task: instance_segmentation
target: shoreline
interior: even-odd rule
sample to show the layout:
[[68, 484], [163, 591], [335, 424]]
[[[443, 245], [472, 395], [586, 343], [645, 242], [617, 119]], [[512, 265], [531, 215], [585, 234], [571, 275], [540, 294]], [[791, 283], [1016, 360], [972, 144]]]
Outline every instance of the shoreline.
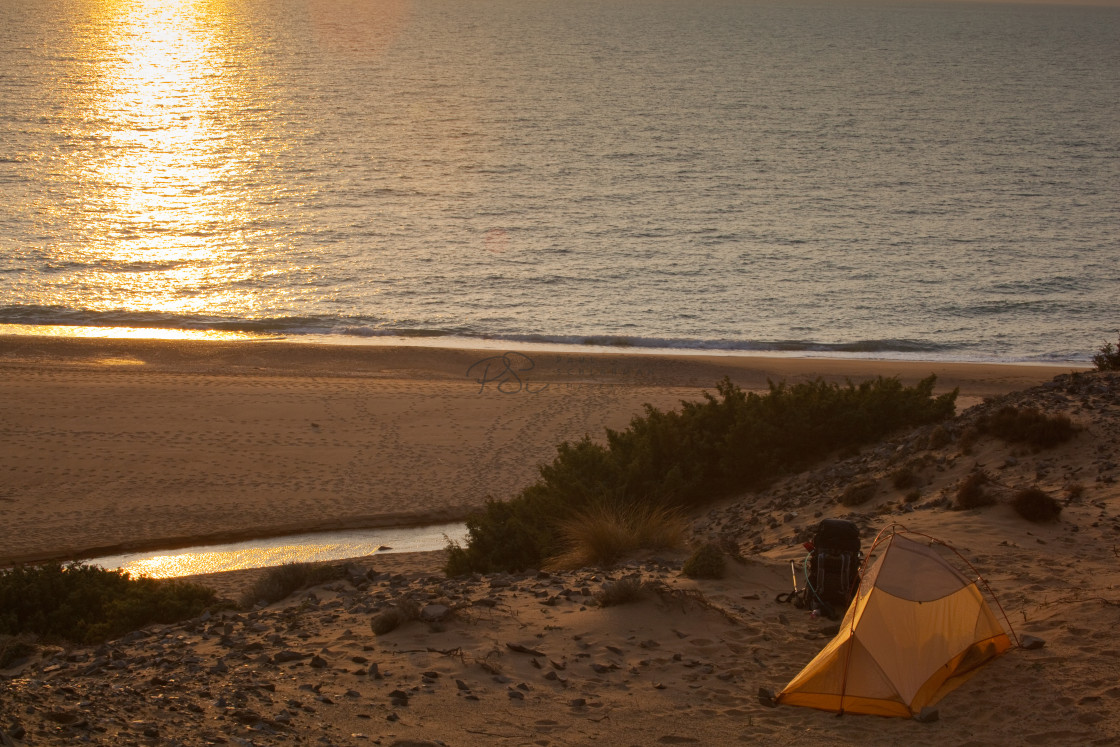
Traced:
[[0, 491], [0, 563], [33, 562], [189, 546], [344, 528], [411, 526], [459, 521], [490, 497], [507, 499], [535, 480], [537, 465], [551, 461], [559, 443], [626, 427], [647, 403], [666, 410], [711, 391], [725, 375], [744, 390], [765, 391], [768, 381], [847, 380], [897, 376], [907, 385], [936, 373], [939, 393], [959, 386], [958, 412], [989, 397], [1022, 389], [1082, 367], [1071, 365], [1006, 364], [752, 355], [653, 354], [619, 350], [564, 352], [370, 345], [40, 337], [0, 335], [0, 405], [8, 415], [0, 433], [0, 471], [7, 477]]
[[497, 336], [473, 336], [441, 331], [396, 332], [380, 334], [316, 333], [275, 333], [199, 328], [35, 325], [0, 323], [0, 338], [30, 338], [40, 340], [78, 340], [256, 344], [284, 344], [330, 348], [394, 348], [407, 347], [478, 351], [510, 350], [535, 353], [676, 356], [686, 357], [839, 360], [930, 363], [1090, 368], [1091, 355], [1087, 353], [1079, 359], [1046, 359], [982, 357], [961, 357], [929, 351], [925, 354], [903, 349], [892, 350], [875, 347], [876, 341], [861, 341], [846, 343], [785, 342], [746, 344], [742, 347], [710, 341], [640, 338], [639, 344], [622, 335], [587, 335], [570, 337], [529, 335]]

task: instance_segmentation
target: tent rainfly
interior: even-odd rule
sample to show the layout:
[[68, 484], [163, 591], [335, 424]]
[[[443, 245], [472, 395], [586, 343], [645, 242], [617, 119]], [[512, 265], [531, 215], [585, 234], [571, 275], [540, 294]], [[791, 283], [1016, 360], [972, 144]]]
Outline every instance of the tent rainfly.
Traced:
[[840, 632], [776, 697], [776, 703], [809, 707], [836, 712], [912, 717], [964, 682], [979, 666], [1010, 648], [1010, 641], [975, 583], [968, 580], [929, 545], [894, 533], [877, 559], [864, 574], [860, 587], [840, 626]]

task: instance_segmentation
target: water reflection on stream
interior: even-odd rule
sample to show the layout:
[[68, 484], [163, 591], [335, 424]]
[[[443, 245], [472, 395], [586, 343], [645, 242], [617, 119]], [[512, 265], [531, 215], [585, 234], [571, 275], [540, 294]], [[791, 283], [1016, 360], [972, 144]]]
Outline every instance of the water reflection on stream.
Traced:
[[360, 557], [378, 553], [412, 552], [438, 550], [445, 547], [447, 538], [463, 543], [466, 536], [466, 526], [460, 522], [414, 528], [393, 528], [311, 533], [217, 545], [197, 546], [168, 551], [123, 554], [90, 559], [86, 563], [109, 569], [122, 569], [135, 576], [170, 578], [197, 574], [275, 566], [292, 562], [318, 562]]

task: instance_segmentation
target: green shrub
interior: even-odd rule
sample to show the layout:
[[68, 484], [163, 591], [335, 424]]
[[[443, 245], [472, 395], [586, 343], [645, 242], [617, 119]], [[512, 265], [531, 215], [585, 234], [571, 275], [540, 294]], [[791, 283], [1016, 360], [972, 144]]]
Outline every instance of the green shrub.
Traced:
[[723, 578], [726, 568], [725, 554], [719, 546], [713, 543], [706, 543], [695, 550], [682, 566], [682, 574], [690, 578], [715, 579]]
[[1013, 498], [1012, 506], [1021, 517], [1033, 522], [1050, 522], [1058, 520], [1062, 507], [1058, 501], [1047, 493], [1035, 486], [1018, 491]]
[[256, 580], [252, 587], [244, 593], [240, 601], [243, 607], [250, 607], [260, 602], [271, 604], [286, 598], [296, 591], [330, 581], [341, 577], [343, 572], [341, 567], [325, 564], [293, 562], [270, 568]]
[[996, 501], [984, 488], [990, 481], [989, 475], [980, 470], [975, 470], [965, 477], [958, 487], [956, 498], [957, 506], [962, 509], [971, 509], [991, 505]]
[[466, 519], [468, 539], [465, 547], [449, 541], [446, 571], [452, 575], [540, 567], [543, 560], [564, 552], [563, 522], [595, 506], [669, 506], [685, 510], [802, 469], [841, 448], [872, 442], [901, 427], [937, 422], [954, 414], [956, 391], [933, 397], [934, 376], [912, 387], [904, 387], [896, 377], [840, 386], [819, 380], [791, 385], [771, 384], [767, 394], [745, 393], [725, 378], [717, 387], [718, 397], [706, 393], [702, 402], [682, 402], [680, 410], [665, 412], [646, 404], [644, 416], [635, 417], [624, 432], [607, 429], [605, 445], [586, 437], [579, 442], [561, 444], [552, 463], [540, 467], [540, 479], [509, 501], [488, 500], [484, 508]]
[[1116, 347], [1107, 342], [1100, 348], [1098, 353], [1092, 358], [1094, 364], [1097, 371], [1116, 371], [1120, 370], [1120, 333], [1118, 333], [1118, 343]]
[[32, 634], [48, 639], [59, 639], [83, 644], [103, 641], [153, 623], [169, 623], [195, 616], [216, 602], [216, 593], [207, 587], [175, 580], [157, 580], [145, 577], [133, 578], [124, 571], [110, 571], [77, 563], [64, 566], [56, 563], [35, 567], [18, 567], [0, 572], [0, 635]]
[[854, 483], [846, 488], [839, 498], [839, 502], [843, 505], [849, 507], [860, 505], [865, 503], [873, 497], [877, 490], [877, 482], [869, 480], [865, 480]]
[[1033, 408], [1021, 409], [1008, 405], [980, 419], [978, 426], [981, 430], [989, 432], [1010, 443], [1024, 443], [1035, 448], [1050, 448], [1070, 440], [1076, 434], [1076, 430], [1069, 418], [1063, 415], [1048, 416]]

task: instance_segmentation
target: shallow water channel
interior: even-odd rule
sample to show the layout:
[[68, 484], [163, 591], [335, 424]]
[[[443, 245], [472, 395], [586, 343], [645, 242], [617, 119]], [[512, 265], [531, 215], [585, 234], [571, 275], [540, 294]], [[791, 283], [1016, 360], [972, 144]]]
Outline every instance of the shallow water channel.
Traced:
[[439, 550], [446, 546], [448, 538], [463, 543], [466, 537], [466, 527], [461, 522], [413, 528], [391, 528], [310, 533], [216, 545], [197, 546], [170, 550], [123, 554], [89, 559], [85, 562], [108, 569], [122, 569], [135, 576], [169, 578], [208, 573], [275, 566], [293, 562], [318, 562], [368, 556], [374, 554]]

